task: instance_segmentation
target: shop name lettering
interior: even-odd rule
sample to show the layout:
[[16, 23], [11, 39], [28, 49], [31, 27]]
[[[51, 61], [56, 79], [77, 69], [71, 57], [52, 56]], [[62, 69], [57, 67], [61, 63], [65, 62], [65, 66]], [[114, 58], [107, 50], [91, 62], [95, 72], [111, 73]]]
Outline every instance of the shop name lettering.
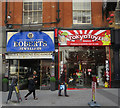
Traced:
[[47, 45], [47, 41], [22, 41], [18, 42], [14, 41], [14, 47], [20, 47], [20, 50], [41, 50], [42, 45], [44, 47], [48, 46]]
[[91, 39], [95, 41], [99, 41], [102, 40], [102, 37], [93, 35], [88, 35], [90, 34], [86, 35], [73, 35], [75, 36], [70, 35], [66, 36], [71, 40], [78, 40], [82, 41], [84, 39]]

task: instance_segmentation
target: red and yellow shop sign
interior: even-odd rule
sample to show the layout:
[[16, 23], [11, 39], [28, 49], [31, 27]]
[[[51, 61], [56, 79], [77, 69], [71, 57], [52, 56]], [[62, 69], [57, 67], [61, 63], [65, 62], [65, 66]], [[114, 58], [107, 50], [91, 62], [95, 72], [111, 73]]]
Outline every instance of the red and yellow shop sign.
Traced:
[[111, 45], [111, 37], [110, 30], [60, 30], [58, 31], [59, 39], [59, 43], [60, 47], [62, 45], [74, 46], [83, 45], [89, 45], [100, 46], [107, 45]]

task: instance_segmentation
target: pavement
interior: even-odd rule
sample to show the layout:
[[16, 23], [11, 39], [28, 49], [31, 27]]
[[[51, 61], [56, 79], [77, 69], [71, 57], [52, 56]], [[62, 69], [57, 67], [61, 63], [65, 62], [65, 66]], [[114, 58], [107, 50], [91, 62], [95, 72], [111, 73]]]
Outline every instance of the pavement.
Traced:
[[[70, 90], [66, 91], [68, 92], [69, 97], [62, 96], [58, 96], [58, 90], [54, 91], [46, 90], [36, 90], [36, 97], [39, 99], [34, 101], [32, 93], [28, 98], [28, 100], [25, 100], [24, 97], [28, 92], [28, 90], [20, 90], [21, 95], [22, 99], [22, 102], [18, 103], [17, 104], [17, 100], [15, 92], [14, 91], [12, 97], [11, 101], [7, 105], [6, 102], [8, 94], [8, 92], [2, 92], [2, 106], [6, 106], [5, 108], [8, 106], [84, 106], [89, 106], [88, 103], [89, 102], [91, 102], [92, 94], [91, 89], [82, 89], [78, 90]], [[112, 108], [115, 107], [120, 106], [120, 101], [119, 103], [120, 95], [120, 89], [116, 88], [107, 88], [103, 89], [97, 89], [96, 92], [96, 99], [97, 103], [101, 105], [102, 106], [108, 106], [108, 107], [112, 106]], [[62, 93], [63, 95], [63, 90]]]

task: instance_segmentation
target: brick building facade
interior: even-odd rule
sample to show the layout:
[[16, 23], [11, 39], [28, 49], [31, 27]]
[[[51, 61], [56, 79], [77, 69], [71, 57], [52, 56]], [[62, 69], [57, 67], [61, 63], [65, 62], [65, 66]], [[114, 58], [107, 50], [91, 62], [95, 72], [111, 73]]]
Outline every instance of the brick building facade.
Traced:
[[[90, 22], [88, 23], [74, 23], [73, 17], [74, 15], [73, 10], [73, 2], [42, 2], [42, 16], [40, 16], [41, 20], [41, 22], [35, 22], [34, 24], [33, 20], [30, 22], [28, 23], [24, 22], [28, 20], [23, 20], [25, 19], [24, 15], [25, 10], [24, 6], [25, 6], [24, 2], [2, 2], [2, 43], [1, 41], [2, 45], [0, 47], [0, 53], [3, 54], [9, 54], [9, 52], [6, 52], [6, 48], [7, 32], [11, 32], [30, 31], [55, 31], [55, 28], [62, 30], [97, 30], [111, 30], [111, 27], [116, 27], [115, 23], [113, 21], [113, 25], [109, 25], [109, 24], [106, 20], [106, 16], [104, 12], [103, 11], [103, 3], [102, 1], [96, 2], [93, 0], [92, 0], [90, 4]], [[60, 53], [55, 51], [52, 52], [55, 52], [54, 62], [55, 64], [55, 76], [58, 80], [60, 78], [58, 78], [59, 64], [59, 59]], [[39, 60], [34, 62], [37, 64], [45, 63], [49, 62], [50, 64], [51, 65], [43, 66], [47, 71], [52, 71], [52, 69], [48, 69], [52, 66], [52, 60], [45, 61], [43, 60], [42, 62], [40, 58], [39, 59]], [[2, 61], [0, 65], [2, 66], [0, 70], [3, 74], [6, 73], [6, 64], [5, 64], [2, 56], [0, 57], [1, 61]], [[58, 37], [56, 35], [55, 42], [55, 49], [59, 50], [60, 47], [57, 44]], [[40, 77], [39, 81], [40, 80], [38, 85], [41, 86], [42, 86], [41, 78], [41, 74], [38, 72]], [[12, 61], [14, 65], [18, 65], [18, 61]], [[113, 54], [112, 49], [110, 46], [111, 52], [110, 57]], [[112, 76], [114, 72], [114, 69], [111, 70]], [[86, 11], [82, 10], [82, 11], [77, 8], [80, 11], [84, 13]], [[85, 18], [82, 19], [81, 17], [81, 20], [86, 20], [88, 17]], [[41, 70], [42, 66], [40, 66], [41, 67], [37, 70]], [[11, 62], [8, 58], [8, 62], [10, 63]], [[111, 68], [115, 68], [111, 66], [113, 65], [113, 63], [110, 67]], [[32, 10], [31, 12], [35, 12], [35, 10]], [[23, 63], [24, 61], [25, 60], [21, 61], [19, 61]], [[77, 2], [78, 4], [83, 2]], [[108, 48], [107, 47], [105, 51], [107, 51]], [[114, 21], [115, 19], [113, 18], [112, 20]], [[29, 13], [30, 11], [29, 9], [28, 13], [31, 14]], [[38, 7], [38, 3], [36, 6]], [[32, 7], [32, 9], [34, 8], [36, 7]], [[33, 16], [31, 17], [34, 17], [34, 15], [32, 14]], [[76, 18], [80, 18], [79, 16]], [[111, 61], [113, 58], [110, 59], [110, 60]], [[84, 16], [83, 13], [82, 16]], [[111, 79], [114, 80], [114, 79], [115, 78]], [[88, 9], [87, 12], [89, 11]], [[30, 20], [29, 18], [27, 19]], [[7, 9], [6, 7], [7, 5]]]
[[[59, 2], [59, 7], [60, 11], [59, 13], [60, 17], [60, 21], [59, 24], [49, 24], [42, 27], [58, 27], [69, 28], [73, 28], [73, 21], [72, 14], [73, 16], [72, 9], [72, 2]], [[6, 23], [11, 24], [23, 24], [23, 2], [7, 2], [8, 7], [7, 10], [7, 15], [10, 15], [11, 17], [11, 19], [6, 19], [9, 21]], [[92, 21], [91, 25], [93, 25], [90, 27], [106, 27], [108, 26], [105, 22], [107, 21], [103, 21], [102, 18], [102, 2], [91, 2], [91, 15]], [[58, 6], [58, 3], [56, 2], [43, 2], [43, 23], [50, 22], [56, 22]], [[2, 2], [2, 26], [5, 26], [5, 22], [4, 24], [5, 18], [5, 12], [6, 2]]]

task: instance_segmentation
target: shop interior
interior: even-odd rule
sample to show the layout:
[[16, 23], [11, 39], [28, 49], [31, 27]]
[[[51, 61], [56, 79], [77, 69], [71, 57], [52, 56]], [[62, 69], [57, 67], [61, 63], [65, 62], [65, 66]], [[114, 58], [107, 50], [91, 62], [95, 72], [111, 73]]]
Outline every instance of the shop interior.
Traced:
[[109, 59], [109, 47], [99, 46], [80, 46], [76, 47], [60, 47], [59, 49], [60, 53], [59, 61], [60, 59], [60, 66], [59, 71], [60, 69], [60, 75], [63, 71], [64, 65], [65, 64], [67, 68], [66, 81], [68, 84], [68, 88], [90, 88], [91, 86], [92, 80], [92, 76], [95, 75], [96, 77], [97, 88], [98, 87], [104, 87], [105, 79], [105, 60], [108, 59]]
[[50, 87], [50, 78], [51, 74], [50, 71], [50, 67], [52, 60], [50, 59], [42, 59], [44, 60], [38, 59], [20, 59], [18, 60], [9, 60], [9, 71], [10, 69], [9, 74], [9, 84], [11, 84], [11, 81], [13, 76], [17, 76], [18, 78], [18, 84], [21, 90], [22, 89], [27, 89], [28, 85], [28, 77], [32, 75], [34, 70], [35, 72], [36, 70], [37, 76], [36, 90], [37, 89], [49, 89]]

